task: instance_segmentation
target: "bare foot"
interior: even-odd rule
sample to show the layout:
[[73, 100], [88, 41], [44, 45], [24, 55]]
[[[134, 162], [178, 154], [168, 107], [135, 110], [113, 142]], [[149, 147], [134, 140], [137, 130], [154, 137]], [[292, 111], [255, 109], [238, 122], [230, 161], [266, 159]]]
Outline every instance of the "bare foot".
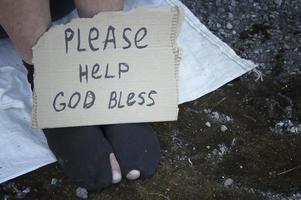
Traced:
[[110, 157], [110, 162], [112, 169], [112, 183], [119, 183], [121, 181], [122, 177], [120, 167], [116, 158], [113, 152], [112, 154], [111, 152]]
[[129, 180], [135, 180], [139, 178], [140, 176], [140, 171], [138, 170], [132, 170], [127, 174], [126, 178]]

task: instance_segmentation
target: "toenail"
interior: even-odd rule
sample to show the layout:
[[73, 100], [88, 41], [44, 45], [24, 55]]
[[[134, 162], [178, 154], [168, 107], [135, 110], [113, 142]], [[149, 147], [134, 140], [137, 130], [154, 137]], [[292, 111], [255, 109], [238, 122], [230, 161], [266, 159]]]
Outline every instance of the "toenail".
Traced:
[[127, 174], [126, 178], [130, 180], [134, 180], [140, 177], [140, 171], [138, 170], [132, 170]]
[[112, 182], [115, 183], [119, 183], [121, 180], [121, 174], [117, 171], [114, 170], [112, 173], [113, 177], [111, 178], [113, 179]]

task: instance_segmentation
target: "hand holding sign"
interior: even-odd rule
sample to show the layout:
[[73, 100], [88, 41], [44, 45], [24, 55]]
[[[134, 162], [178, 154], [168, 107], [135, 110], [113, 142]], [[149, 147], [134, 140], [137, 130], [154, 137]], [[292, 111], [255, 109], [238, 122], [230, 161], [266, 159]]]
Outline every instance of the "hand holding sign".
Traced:
[[122, 123], [176, 120], [178, 111], [177, 104], [178, 93], [177, 88], [179, 57], [179, 50], [176, 44], [176, 36], [181, 23], [181, 16], [179, 10], [176, 6], [175, 8], [153, 9], [138, 9], [128, 12], [114, 12], [100, 13], [91, 19], [77, 19], [65, 25], [55, 26], [42, 36], [38, 43], [33, 49], [35, 72], [34, 80], [35, 84], [33, 99], [32, 126], [42, 128]]

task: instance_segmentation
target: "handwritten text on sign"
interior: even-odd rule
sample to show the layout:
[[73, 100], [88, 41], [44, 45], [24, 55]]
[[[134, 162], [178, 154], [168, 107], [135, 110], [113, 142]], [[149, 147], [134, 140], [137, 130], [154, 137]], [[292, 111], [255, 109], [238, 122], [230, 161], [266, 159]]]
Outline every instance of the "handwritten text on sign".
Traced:
[[175, 120], [177, 116], [177, 71], [179, 59], [178, 50], [175, 44], [175, 38], [180, 22], [179, 10], [175, 8], [164, 9], [139, 9], [129, 12], [117, 12], [101, 13], [90, 19], [77, 19], [68, 24], [54, 27], [44, 34], [34, 49], [35, 81], [34, 102], [32, 120], [32, 126], [42, 128], [89, 125], [100, 124]]

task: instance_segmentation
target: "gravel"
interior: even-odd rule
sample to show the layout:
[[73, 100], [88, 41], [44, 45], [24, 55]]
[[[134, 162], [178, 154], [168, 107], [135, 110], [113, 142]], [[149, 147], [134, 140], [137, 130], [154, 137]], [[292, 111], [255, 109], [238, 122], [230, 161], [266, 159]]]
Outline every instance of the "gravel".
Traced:
[[277, 0], [270, 1], [258, 0], [248, 0], [244, 1], [232, 0], [204, 0], [200, 1], [188, 0], [182, 0], [192, 11], [212, 32], [229, 45], [242, 57], [253, 60], [260, 65], [259, 69], [266, 75], [272, 73], [272, 68], [277, 67], [291, 74], [301, 74], [301, 8], [300, 0], [291, 0], [287, 1]]
[[228, 130], [227, 126], [223, 125], [220, 127], [220, 128], [222, 132], [226, 132]]
[[88, 193], [87, 189], [80, 187], [79, 186], [76, 190], [76, 196], [81, 199], [88, 199]]
[[233, 179], [229, 178], [225, 180], [224, 185], [226, 187], [231, 187], [229, 186], [233, 185], [234, 182]]

